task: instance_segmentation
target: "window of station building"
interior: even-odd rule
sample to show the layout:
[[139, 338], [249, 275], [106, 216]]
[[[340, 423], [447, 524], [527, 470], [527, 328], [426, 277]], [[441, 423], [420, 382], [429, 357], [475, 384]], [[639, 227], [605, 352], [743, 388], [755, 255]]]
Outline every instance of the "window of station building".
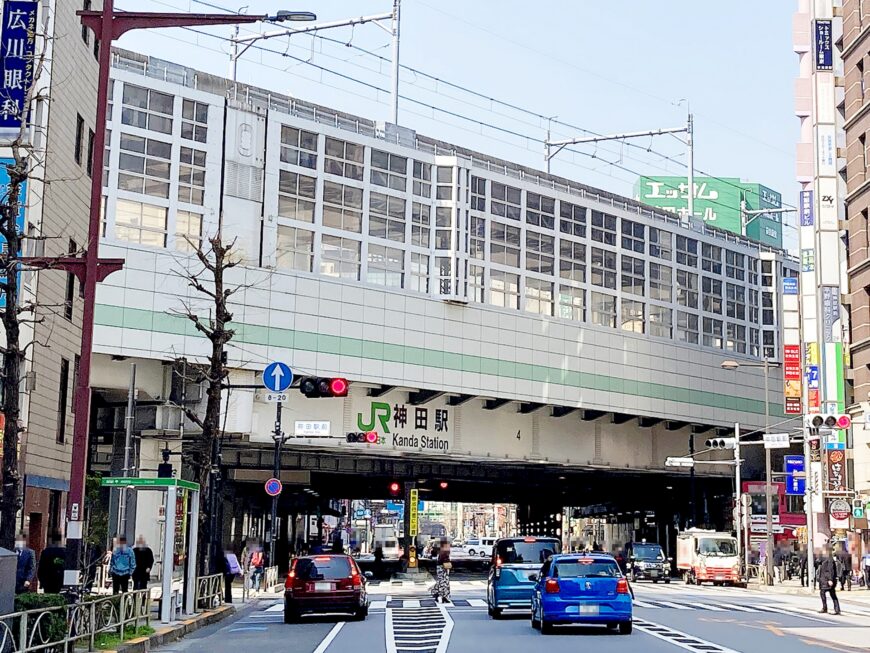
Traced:
[[773, 261], [767, 260], [761, 260], [762, 280], [762, 286], [771, 287], [774, 285], [773, 278]]
[[763, 357], [768, 358], [776, 358], [776, 343], [775, 334], [773, 331], [765, 330], [763, 332]]
[[115, 214], [115, 235], [117, 239], [129, 242], [158, 247], [166, 247], [168, 208], [156, 206], [139, 202], [117, 199]]
[[474, 176], [472, 176], [470, 188], [471, 192], [471, 209], [483, 212], [486, 210], [486, 179]]
[[723, 343], [723, 325], [722, 321], [713, 318], [703, 317], [703, 329], [702, 342], [703, 346], [718, 348], [722, 349]]
[[597, 325], [612, 328], [616, 328], [616, 297], [608, 294], [591, 291], [590, 296], [591, 323]]
[[532, 313], [549, 316], [553, 316], [553, 283], [548, 281], [529, 277], [525, 278], [525, 311]]
[[497, 270], [490, 270], [490, 304], [501, 307], [519, 309], [519, 275]]
[[745, 279], [745, 256], [742, 254], [728, 250], [725, 251], [725, 268], [726, 276], [730, 278], [742, 281]]
[[694, 344], [699, 344], [699, 316], [695, 314], [677, 310], [676, 340], [683, 342]]
[[431, 221], [431, 206], [417, 202], [412, 202], [411, 225], [411, 244], [419, 247], [428, 248], [430, 243]]
[[688, 308], [698, 308], [698, 274], [689, 272], [685, 270], [677, 269], [676, 273], [677, 287], [677, 303]]
[[550, 229], [554, 229], [555, 225], [555, 199], [539, 195], [535, 193], [527, 192], [526, 209], [526, 222], [542, 228]]
[[702, 279], [702, 306], [704, 311], [718, 314], [722, 314], [722, 281], [704, 276]]
[[621, 284], [622, 292], [642, 296], [645, 294], [645, 261], [642, 259], [623, 255], [621, 263]]
[[188, 253], [193, 253], [201, 246], [202, 230], [202, 215], [198, 213], [181, 210], [177, 210], [176, 215], [175, 246], [177, 251]]
[[278, 215], [284, 217], [310, 223], [314, 222], [315, 213], [316, 179], [303, 175], [285, 170], [279, 170], [278, 202]]
[[555, 237], [529, 230], [526, 233], [526, 269], [530, 271], [537, 272], [542, 274], [551, 275], [554, 273], [554, 257]]
[[560, 229], [561, 233], [583, 238], [586, 238], [586, 220], [587, 208], [562, 201], [560, 204]]
[[702, 243], [702, 270], [716, 274], [722, 274], [722, 265], [721, 261], [722, 255], [722, 251], [721, 247], [706, 243]]
[[725, 349], [735, 352], [745, 354], [747, 349], [746, 340], [746, 327], [728, 322], [726, 325], [726, 330]]
[[560, 278], [567, 279], [578, 282], [585, 282], [586, 278], [586, 245], [582, 243], [562, 239], [560, 242]]
[[452, 249], [453, 225], [453, 217], [454, 209], [451, 207], [436, 207], [435, 212], [436, 231], [435, 232], [435, 249], [447, 250]]
[[501, 183], [492, 182], [491, 187], [492, 198], [491, 201], [491, 213], [498, 216], [520, 221], [522, 212], [521, 201], [521, 190]]
[[441, 200], [453, 200], [453, 167], [438, 166], [436, 170], [437, 179], [436, 192], [436, 199]]
[[178, 175], [178, 201], [191, 204], [203, 205], [204, 201], [205, 179], [205, 170], [206, 152], [190, 148], [182, 147], [180, 151], [180, 163]]
[[621, 244], [623, 249], [639, 253], [644, 253], [645, 249], [645, 225], [625, 219], [623, 219], [621, 224], [622, 232]]
[[755, 328], [749, 328], [749, 349], [748, 353], [752, 356], [759, 357], [760, 351], [759, 330]]
[[401, 242], [405, 242], [405, 215], [406, 203], [404, 199], [398, 198], [375, 192], [371, 192], [369, 210], [369, 235], [375, 237]]
[[694, 239], [679, 235], [676, 235], [676, 262], [690, 267], [697, 267], [698, 259], [697, 255], [698, 251], [698, 241]]
[[485, 250], [486, 222], [485, 218], [474, 216], [470, 216], [469, 234], [470, 238], [469, 243], [469, 256], [474, 259], [485, 260]]
[[645, 307], [643, 302], [627, 300], [623, 299], [621, 303], [621, 329], [627, 331], [639, 333], [644, 333], [645, 329]]
[[182, 138], [202, 143], [207, 142], [208, 118], [208, 104], [191, 100], [185, 99], [182, 104], [182, 113], [181, 136]]
[[520, 258], [521, 232], [520, 228], [507, 225], [493, 221], [491, 224], [490, 245], [490, 261], [494, 263], [516, 268], [520, 267]]
[[360, 276], [360, 254], [361, 244], [359, 240], [325, 234], [322, 237], [320, 270], [322, 275], [346, 279], [359, 280]]
[[362, 220], [362, 201], [363, 193], [361, 189], [324, 180], [323, 187], [323, 222], [324, 226], [360, 233]]
[[121, 120], [122, 124], [167, 134], [172, 134], [174, 96], [126, 83], [123, 88]]
[[759, 292], [756, 290], [750, 289], [748, 294], [749, 316], [749, 321], [756, 324], [759, 324]]
[[673, 311], [669, 308], [653, 304], [649, 304], [648, 309], [648, 333], [653, 336], [671, 339], [673, 330], [672, 321]]
[[368, 248], [368, 264], [366, 278], [367, 282], [385, 286], [402, 288], [404, 280], [404, 251], [400, 249], [369, 243]]
[[153, 139], [122, 133], [120, 141], [118, 189], [168, 199], [169, 195], [171, 160], [171, 144]]
[[748, 278], [748, 282], [751, 284], [758, 285], [759, 260], [751, 257], [749, 257], [747, 262]]
[[432, 168], [431, 164], [415, 160], [413, 163], [413, 194], [421, 197], [430, 198], [431, 194]]
[[591, 237], [594, 241], [614, 246], [616, 245], [616, 231], [617, 217], [595, 210], [591, 210]]
[[325, 147], [325, 160], [324, 171], [327, 173], [359, 181], [363, 180], [364, 146], [333, 138], [327, 136]]
[[649, 267], [649, 273], [650, 297], [655, 300], [671, 302], [673, 297], [673, 279], [672, 268], [666, 265], [650, 262]]
[[583, 322], [585, 319], [585, 291], [581, 288], [562, 285], [559, 290], [559, 294], [558, 298], [559, 302], [558, 315], [560, 318]]
[[655, 227], [649, 227], [649, 254], [654, 257], [669, 261], [672, 260], [672, 233]]
[[482, 266], [474, 265], [468, 265], [468, 300], [480, 303], [484, 303], [485, 291], [485, 271]]
[[435, 257], [435, 271], [437, 275], [437, 281], [440, 294], [445, 295], [453, 294], [453, 288], [452, 259], [449, 257]]
[[279, 224], [277, 228], [276, 257], [276, 266], [280, 269], [294, 270], [306, 272], [313, 272], [313, 255], [314, 233], [308, 230]]
[[616, 289], [617, 280], [616, 265], [616, 253], [606, 250], [593, 247], [591, 250], [591, 264], [590, 275], [592, 284], [598, 286], [611, 289]]
[[746, 291], [745, 286], [728, 283], [726, 285], [726, 316], [730, 318], [742, 320], [746, 320]]
[[410, 257], [409, 282], [408, 288], [415, 291], [428, 294], [429, 290], [429, 257], [428, 255], [415, 252], [411, 252]]
[[280, 159], [284, 163], [312, 169], [317, 169], [317, 134], [285, 125], [281, 128], [281, 142]]
[[774, 323], [774, 310], [773, 293], [766, 291], [762, 291], [761, 295], [762, 299], [762, 324], [765, 326], [772, 326]]
[[370, 180], [372, 184], [404, 192], [407, 184], [407, 157], [401, 156], [378, 150], [372, 149], [371, 154], [371, 165]]

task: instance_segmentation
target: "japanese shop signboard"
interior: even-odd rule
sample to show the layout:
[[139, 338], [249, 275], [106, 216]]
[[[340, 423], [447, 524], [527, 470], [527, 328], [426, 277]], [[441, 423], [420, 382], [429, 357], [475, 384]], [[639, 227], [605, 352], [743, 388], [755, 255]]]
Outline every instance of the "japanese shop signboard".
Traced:
[[19, 132], [21, 123], [27, 117], [26, 97], [33, 80], [35, 66], [34, 53], [34, 46], [37, 22], [37, 12], [38, 2], [34, 0], [4, 0], [2, 15], [2, 31], [0, 31], [0, 61], [2, 65], [0, 80], [0, 135], [15, 136]]

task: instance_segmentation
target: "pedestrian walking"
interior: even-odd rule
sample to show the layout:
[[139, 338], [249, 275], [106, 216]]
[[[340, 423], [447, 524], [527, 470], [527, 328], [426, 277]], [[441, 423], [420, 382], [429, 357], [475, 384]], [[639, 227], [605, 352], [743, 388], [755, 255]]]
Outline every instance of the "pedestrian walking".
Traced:
[[862, 569], [865, 589], [870, 589], [870, 550], [869, 548], [862, 558]]
[[839, 581], [841, 590], [846, 590], [851, 591], [852, 579], [852, 556], [847, 548], [847, 544], [844, 540], [841, 544], [841, 548], [837, 553], [837, 559], [840, 566], [840, 572]]
[[15, 592], [18, 594], [30, 591], [31, 586], [36, 570], [36, 557], [34, 551], [26, 546], [26, 535], [21, 531], [17, 536], [15, 542], [15, 549], [17, 556], [16, 583]]
[[56, 594], [60, 592], [63, 587], [63, 582], [66, 554], [66, 550], [61, 543], [61, 535], [54, 533], [50, 539], [50, 546], [43, 550], [38, 564], [37, 575], [42, 590], [46, 593]]
[[262, 548], [258, 545], [255, 545], [255, 547], [251, 554], [250, 562], [251, 576], [252, 579], [251, 584], [254, 591], [259, 592], [262, 578], [264, 571], [265, 560]]
[[808, 584], [808, 555], [806, 545], [802, 544], [798, 555], [800, 570], [800, 575], [801, 587], [806, 587]]
[[431, 592], [436, 601], [440, 600], [444, 603], [450, 603], [450, 581], [449, 576], [452, 569], [452, 564], [450, 560], [450, 541], [442, 537], [440, 549], [437, 560], [436, 573], [436, 582]]
[[140, 534], [137, 539], [134, 551], [135, 563], [135, 570], [132, 575], [133, 585], [133, 590], [142, 590], [146, 589], [150, 580], [150, 573], [154, 563], [154, 555], [152, 549], [147, 546], [144, 535]]
[[112, 552], [110, 561], [109, 570], [111, 577], [113, 594], [124, 593], [128, 591], [130, 578], [136, 570], [136, 559], [132, 550], [128, 547], [126, 537], [122, 535], [118, 537], [118, 545]]
[[833, 604], [834, 612], [835, 616], [840, 614], [840, 605], [836, 593], [836, 587], [838, 579], [838, 566], [836, 558], [832, 554], [830, 543], [826, 544], [818, 568], [818, 579], [822, 606], [821, 613], [828, 613], [827, 594], [830, 594]]
[[235, 553], [229, 551], [225, 553], [226, 564], [224, 573], [225, 591], [225, 595], [224, 599], [226, 603], [233, 603], [232, 590], [232, 586], [235, 580], [242, 571], [239, 561]]

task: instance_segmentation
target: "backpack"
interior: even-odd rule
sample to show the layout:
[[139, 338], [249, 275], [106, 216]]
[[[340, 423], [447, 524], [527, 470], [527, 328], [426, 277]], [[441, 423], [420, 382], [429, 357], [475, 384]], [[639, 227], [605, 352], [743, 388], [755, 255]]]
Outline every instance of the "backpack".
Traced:
[[263, 566], [263, 555], [261, 551], [255, 551], [251, 557], [251, 566], [255, 567], [259, 567]]

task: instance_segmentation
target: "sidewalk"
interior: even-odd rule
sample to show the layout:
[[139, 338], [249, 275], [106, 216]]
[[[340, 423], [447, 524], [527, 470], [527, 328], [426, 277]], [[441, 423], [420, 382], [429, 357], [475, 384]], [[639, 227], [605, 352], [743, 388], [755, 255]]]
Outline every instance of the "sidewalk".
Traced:
[[[750, 582], [747, 588], [748, 590], [762, 593], [773, 594], [803, 596], [818, 596], [818, 589], [801, 587], [799, 580], [788, 580], [781, 583], [776, 583], [772, 586], [765, 586], [761, 585], [757, 582]], [[838, 596], [841, 601], [855, 601], [870, 604], [870, 590], [853, 584], [851, 591], [847, 590], [843, 591], [838, 590]]]

